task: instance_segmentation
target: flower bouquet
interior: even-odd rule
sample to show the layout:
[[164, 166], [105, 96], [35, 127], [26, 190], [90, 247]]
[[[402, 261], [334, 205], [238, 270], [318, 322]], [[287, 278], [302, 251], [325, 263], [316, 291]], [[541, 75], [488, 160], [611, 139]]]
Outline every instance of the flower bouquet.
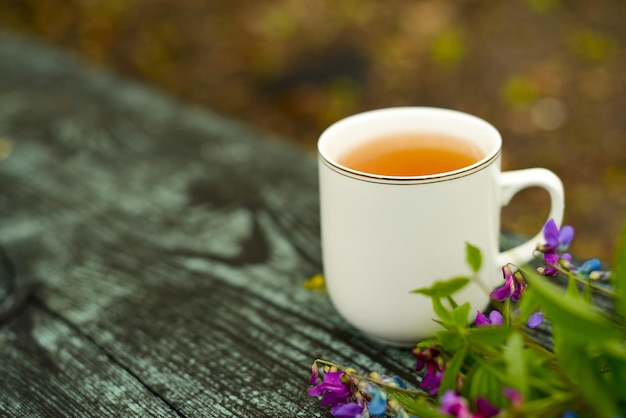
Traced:
[[[618, 244], [612, 271], [603, 271], [599, 260], [593, 258], [577, 265], [566, 251], [574, 236], [574, 229], [568, 225], [560, 229], [551, 219], [543, 228], [545, 242], [537, 246], [535, 256], [541, 265], [537, 269], [507, 265], [502, 268], [504, 285], [491, 292], [492, 308], [487, 312], [475, 312], [475, 322], [467, 319], [473, 317], [469, 303], [459, 305], [454, 299], [454, 294], [473, 280], [477, 280], [482, 261], [480, 250], [466, 243], [467, 261], [476, 277], [458, 277], [413, 291], [430, 297], [441, 328], [434, 338], [417, 343], [412, 352], [416, 359], [416, 372], [421, 379], [414, 389], [400, 379], [372, 372], [367, 374], [320, 359], [313, 363], [309, 394], [321, 398], [321, 406], [329, 406], [334, 417], [414, 416], [423, 418], [556, 417], [626, 417], [626, 228]], [[533, 329], [543, 324], [551, 330], [551, 338], [541, 340]], [[600, 308], [598, 300], [608, 300], [608, 307]]]

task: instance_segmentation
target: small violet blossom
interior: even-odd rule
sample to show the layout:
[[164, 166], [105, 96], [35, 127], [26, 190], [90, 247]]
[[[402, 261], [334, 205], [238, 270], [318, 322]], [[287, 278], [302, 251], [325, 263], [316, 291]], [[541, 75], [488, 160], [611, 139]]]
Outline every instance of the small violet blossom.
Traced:
[[413, 350], [413, 354], [417, 357], [416, 371], [419, 372], [425, 369], [425, 373], [420, 383], [420, 387], [428, 392], [431, 396], [435, 396], [438, 392], [444, 370], [444, 364], [442, 359], [441, 359], [439, 350], [431, 347], [422, 349], [422, 348], [417, 347]]
[[453, 390], [449, 390], [444, 393], [440, 399], [441, 406], [440, 411], [456, 418], [491, 418], [496, 416], [500, 411], [492, 405], [484, 398], [480, 397], [476, 400], [476, 412], [472, 413], [469, 407], [468, 401], [464, 398], [458, 395]]
[[476, 413], [472, 416], [475, 418], [490, 418], [494, 417], [499, 414], [500, 410], [492, 405], [483, 397], [479, 397], [476, 401]]
[[514, 389], [510, 388], [504, 388], [502, 391], [505, 397], [509, 399], [511, 407], [515, 410], [520, 408], [522, 404], [523, 400], [521, 393]]
[[[322, 380], [318, 385], [320, 373], [318, 364], [314, 363], [312, 367], [312, 375], [310, 381], [311, 387], [308, 392], [310, 396], [322, 396], [321, 406], [331, 406], [330, 411], [335, 418], [363, 418], [383, 416], [389, 409], [395, 412], [398, 417], [408, 417], [401, 405], [394, 403], [380, 387], [364, 379], [353, 376], [347, 371], [337, 371], [335, 367], [327, 368]], [[406, 389], [406, 385], [400, 378], [381, 375], [374, 372], [370, 374], [370, 378], [381, 381], [385, 384]]]
[[498, 310], [493, 310], [489, 313], [488, 317], [484, 315], [481, 311], [477, 311], [475, 323], [478, 327], [491, 325], [500, 326], [503, 324], [503, 316]]
[[538, 251], [543, 252], [545, 266], [538, 267], [537, 271], [544, 276], [555, 276], [559, 275], [559, 271], [556, 266], [561, 266], [570, 271], [576, 273], [579, 277], [590, 280], [607, 280], [610, 276], [610, 272], [601, 270], [602, 267], [599, 259], [595, 258], [587, 260], [577, 267], [572, 264], [572, 258], [571, 254], [565, 252], [569, 247], [574, 237], [574, 229], [570, 226], [563, 226], [560, 230], [551, 218], [544, 226], [543, 231], [546, 243], [538, 246]]
[[559, 274], [557, 269], [553, 267], [563, 263], [568, 266], [571, 264], [572, 258], [570, 254], [565, 252], [569, 247], [574, 237], [574, 230], [571, 226], [567, 225], [559, 229], [554, 220], [550, 218], [543, 227], [543, 232], [546, 243], [537, 248], [544, 253], [544, 261], [547, 266], [538, 268], [539, 273], [546, 276], [555, 276]]
[[[349, 381], [345, 372], [341, 371], [329, 371], [324, 374], [322, 382], [308, 390], [308, 394], [311, 396], [318, 396], [322, 395], [321, 406], [344, 404], [347, 403], [351, 396], [354, 389]], [[311, 380], [313, 381], [313, 376]], [[315, 380], [316, 383], [317, 378]]]
[[538, 311], [530, 315], [527, 321], [527, 326], [530, 328], [536, 328], [543, 323], [544, 319], [544, 316], [542, 312]]
[[563, 226], [560, 230], [553, 219], [549, 219], [544, 226], [543, 232], [546, 243], [543, 247], [543, 250], [547, 252], [554, 252], [552, 251], [562, 252], [566, 251], [574, 238], [574, 228], [568, 225]]
[[358, 418], [367, 417], [366, 412], [365, 406], [356, 402], [351, 402], [349, 403], [333, 405], [330, 411], [333, 416], [337, 418]]
[[503, 286], [492, 291], [490, 295], [492, 299], [502, 302], [510, 298], [514, 302], [518, 302], [523, 291], [527, 286], [527, 285], [520, 271], [513, 272], [509, 265], [505, 265], [502, 269], [505, 282]]
[[461, 418], [471, 418], [471, 413], [469, 409], [468, 401], [464, 398], [458, 395], [452, 390], [448, 390], [440, 397], [440, 402], [441, 406], [440, 411], [454, 417]]
[[546, 265], [538, 268], [539, 273], [545, 276], [557, 276], [560, 272], [554, 267], [560, 264], [571, 265], [572, 257], [569, 253], [559, 254], [555, 252], [545, 252], [544, 255], [544, 261]]

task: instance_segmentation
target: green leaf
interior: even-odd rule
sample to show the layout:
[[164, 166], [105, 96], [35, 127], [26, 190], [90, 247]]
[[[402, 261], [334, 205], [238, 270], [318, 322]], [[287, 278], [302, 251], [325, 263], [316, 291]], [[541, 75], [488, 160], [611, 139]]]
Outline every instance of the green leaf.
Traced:
[[467, 346], [462, 345], [456, 352], [448, 363], [443, 375], [442, 378], [439, 389], [439, 395], [442, 395], [447, 390], [455, 390], [458, 378], [459, 372], [465, 360], [467, 352]]
[[569, 385], [565, 386], [561, 376], [554, 373], [554, 353], [540, 350], [532, 346], [526, 350], [525, 359], [527, 363], [526, 371], [528, 369], [528, 390], [533, 392], [537, 396], [555, 396], [564, 391], [570, 394], [571, 388]]
[[432, 299], [432, 304], [434, 312], [436, 313], [440, 320], [447, 324], [452, 323], [453, 321], [451, 312], [444, 306], [440, 298], [434, 297]]
[[536, 294], [531, 291], [525, 291], [520, 301], [519, 310], [519, 319], [520, 323], [526, 324], [530, 315], [540, 310], [541, 308], [541, 300]]
[[435, 281], [429, 288], [421, 288], [413, 290], [411, 293], [416, 293], [431, 297], [433, 309], [441, 321], [448, 323], [453, 323], [454, 321], [451, 310], [442, 303], [442, 298], [448, 299], [453, 309], [456, 309], [457, 305], [451, 297], [451, 295], [463, 288], [472, 280], [470, 278], [458, 276], [445, 281]]
[[482, 254], [479, 248], [474, 246], [466, 241], [466, 261], [474, 273], [477, 273], [480, 269], [482, 265]]
[[521, 393], [524, 399], [526, 398], [528, 393], [528, 382], [527, 367], [525, 355], [525, 351], [523, 338], [520, 333], [513, 333], [507, 342], [505, 354], [507, 362], [507, 370], [510, 381], [510, 385]]
[[468, 327], [468, 319], [471, 308], [470, 302], [467, 302], [462, 305], [458, 306], [452, 310], [452, 317], [451, 319], [454, 324], [460, 327]]
[[572, 272], [568, 276], [568, 285], [566, 290], [566, 294], [570, 296], [574, 299], [585, 299], [581, 296], [577, 283]]
[[624, 368], [623, 372], [624, 372], [626, 376], [626, 355], [625, 344], [626, 342], [622, 341], [612, 341], [602, 345], [603, 353], [609, 356], [615, 357], [624, 363]]
[[441, 346], [448, 352], [454, 352], [458, 350], [464, 343], [463, 337], [458, 331], [448, 330], [441, 330], [436, 333], [436, 336], [439, 341]]
[[504, 343], [512, 332], [512, 328], [497, 326], [484, 326], [467, 330], [466, 338], [470, 343], [485, 346], [496, 346]]
[[626, 224], [625, 224], [617, 243], [613, 261], [613, 270], [611, 273], [611, 280], [614, 288], [617, 294], [617, 296], [614, 301], [617, 312], [621, 314], [621, 316], [626, 318]]
[[455, 293], [460, 290], [468, 284], [472, 280], [467, 277], [460, 277], [455, 277], [445, 281], [439, 280], [434, 282], [430, 287], [426, 288], [421, 288], [413, 290], [411, 293], [416, 293], [435, 298], [445, 298]]
[[607, 377], [610, 381], [609, 387], [611, 388], [615, 399], [620, 399], [624, 402], [626, 402], [626, 392], [623, 390], [626, 385], [626, 361], [620, 357], [624, 355], [624, 353], [613, 356], [606, 356], [606, 362], [608, 370]]
[[[534, 305], [540, 305], [544, 313], [552, 321], [554, 329], [558, 327], [563, 333], [564, 337], [573, 342], [582, 344], [590, 341], [601, 342], [619, 338], [620, 332], [609, 320], [593, 311], [595, 307], [580, 297], [575, 297], [566, 293], [559, 287], [549, 282], [545, 278], [530, 270], [525, 269], [524, 275], [529, 285], [522, 299], [530, 298]], [[523, 314], [528, 314], [528, 306], [523, 305]]]
[[571, 401], [572, 395], [568, 394], [559, 394], [557, 398], [554, 396], [535, 399], [531, 399], [527, 401], [523, 402], [518, 416], [525, 417], [537, 417], [535, 416], [553, 417], [560, 416], [567, 407], [571, 405]]
[[489, 400], [496, 407], [501, 408], [508, 404], [508, 402], [502, 393], [503, 384], [501, 378], [494, 373], [492, 368], [484, 365], [482, 362], [477, 362], [472, 366], [462, 387], [464, 397], [468, 399], [476, 399], [479, 397], [483, 397]]
[[442, 418], [449, 417], [449, 415], [440, 413], [436, 406], [435, 406], [422, 397], [417, 397], [396, 391], [391, 394], [402, 406], [408, 414], [422, 418]]
[[579, 345], [570, 344], [564, 337], [563, 333], [558, 330], [554, 333], [554, 339], [553, 348], [557, 359], [564, 373], [574, 384], [578, 386], [585, 383], [580, 381], [580, 371], [581, 363], [588, 361], [587, 355], [579, 349]]
[[458, 303], [450, 296], [449, 295], [446, 299], [450, 305], [452, 309], [454, 309], [458, 307]]
[[[581, 394], [586, 403], [590, 408], [595, 409], [594, 417], [615, 417], [619, 415], [619, 408], [615, 402], [616, 399], [611, 396], [610, 387], [602, 374], [600, 365], [597, 360], [589, 357], [582, 347], [570, 346], [567, 351], [569, 351], [567, 357], [562, 360], [563, 364], [562, 369], [570, 369], [566, 372], [573, 377], [574, 381], [580, 382], [579, 387], [581, 390]], [[572, 367], [571, 361], [577, 361], [576, 367]]]

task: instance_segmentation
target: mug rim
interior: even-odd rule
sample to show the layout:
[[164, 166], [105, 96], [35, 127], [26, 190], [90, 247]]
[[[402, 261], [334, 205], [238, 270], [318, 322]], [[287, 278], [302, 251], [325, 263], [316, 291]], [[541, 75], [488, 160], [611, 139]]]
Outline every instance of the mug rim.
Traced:
[[[483, 119], [468, 113], [450, 109], [434, 107], [406, 106], [404, 107], [390, 107], [371, 110], [355, 114], [342, 119], [332, 124], [321, 133], [317, 145], [319, 161], [335, 172], [354, 179], [377, 183], [402, 184], [428, 183], [446, 181], [470, 175], [489, 166], [500, 157], [502, 141], [499, 131], [491, 124]], [[345, 128], [346, 126], [359, 124], [366, 119], [378, 117], [384, 117], [400, 113], [404, 113], [406, 117], [419, 115], [423, 117], [429, 114], [460, 119], [464, 119], [466, 123], [471, 123], [475, 125], [481, 125], [481, 129], [488, 130], [495, 141], [495, 146], [480, 160], [468, 166], [455, 170], [425, 175], [405, 176], [396, 176], [373, 174], [353, 169], [339, 163], [329, 155], [328, 149], [332, 134], [338, 129]]]

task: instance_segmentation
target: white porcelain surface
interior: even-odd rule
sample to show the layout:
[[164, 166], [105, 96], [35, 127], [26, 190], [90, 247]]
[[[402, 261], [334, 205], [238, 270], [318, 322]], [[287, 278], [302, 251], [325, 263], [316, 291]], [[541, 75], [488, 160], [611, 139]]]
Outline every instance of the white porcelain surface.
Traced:
[[[338, 312], [351, 324], [373, 339], [392, 345], [411, 345], [434, 334], [441, 327], [431, 320], [435, 317], [429, 298], [409, 292], [414, 289], [430, 285], [435, 280], [471, 274], [465, 262], [465, 241], [479, 247], [483, 254], [483, 266], [480, 275], [490, 288], [501, 284], [501, 266], [508, 262], [522, 263], [530, 259], [540, 234], [521, 246], [503, 253], [498, 252], [501, 207], [519, 190], [533, 186], [543, 187], [551, 194], [550, 216], [560, 225], [563, 214], [563, 186], [557, 176], [548, 170], [538, 168], [501, 173], [500, 168], [501, 137], [493, 126], [475, 117], [455, 111], [432, 108], [391, 108], [368, 112], [347, 118], [331, 126], [321, 136], [318, 145], [324, 274], [331, 299]], [[360, 141], [393, 133], [408, 131], [430, 131], [451, 134], [473, 142], [484, 151], [485, 157], [474, 165], [452, 172], [439, 175], [411, 177], [383, 177], [355, 171], [337, 164], [336, 159]], [[488, 304], [488, 295], [474, 283], [456, 296], [458, 302], [471, 301], [474, 313]]]

